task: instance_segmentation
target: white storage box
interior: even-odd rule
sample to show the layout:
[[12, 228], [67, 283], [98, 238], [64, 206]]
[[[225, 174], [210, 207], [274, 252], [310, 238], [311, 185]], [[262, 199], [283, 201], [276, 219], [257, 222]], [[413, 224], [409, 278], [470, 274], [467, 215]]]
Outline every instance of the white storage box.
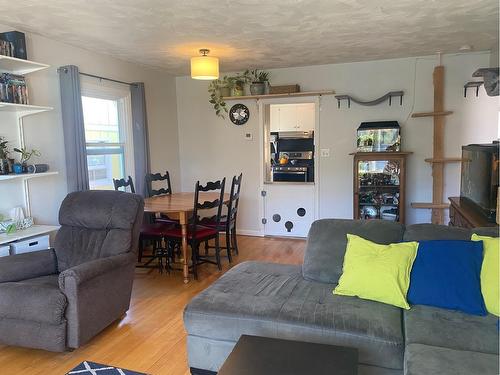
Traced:
[[27, 240], [12, 242], [10, 245], [10, 252], [12, 255], [43, 250], [50, 248], [49, 241], [49, 235], [43, 235], [39, 236], [26, 239]]
[[7, 256], [9, 255], [10, 246], [8, 245], [3, 245], [1, 246], [0, 247], [0, 257]]

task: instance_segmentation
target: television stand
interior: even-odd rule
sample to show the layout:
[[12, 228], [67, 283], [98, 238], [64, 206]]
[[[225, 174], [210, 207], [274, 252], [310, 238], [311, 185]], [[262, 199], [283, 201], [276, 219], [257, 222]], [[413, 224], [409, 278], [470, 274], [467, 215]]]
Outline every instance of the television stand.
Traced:
[[477, 208], [472, 205], [459, 197], [449, 197], [450, 205], [449, 212], [450, 220], [449, 225], [452, 226], [468, 228], [483, 227], [493, 227], [498, 225], [493, 222], [489, 222], [477, 209]]

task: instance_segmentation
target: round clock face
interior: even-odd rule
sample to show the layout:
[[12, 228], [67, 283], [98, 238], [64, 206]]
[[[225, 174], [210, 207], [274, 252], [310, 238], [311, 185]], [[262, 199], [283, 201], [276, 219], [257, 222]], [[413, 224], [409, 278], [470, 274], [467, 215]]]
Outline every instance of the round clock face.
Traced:
[[250, 114], [248, 107], [242, 104], [234, 104], [236, 105], [232, 106], [229, 112], [229, 117], [232, 122], [236, 125], [242, 125], [246, 123], [248, 121]]

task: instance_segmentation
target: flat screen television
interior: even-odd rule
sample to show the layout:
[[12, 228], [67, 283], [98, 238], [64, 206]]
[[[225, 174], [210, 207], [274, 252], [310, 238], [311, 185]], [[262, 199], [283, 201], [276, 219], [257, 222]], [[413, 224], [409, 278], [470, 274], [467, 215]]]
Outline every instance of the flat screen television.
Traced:
[[462, 147], [461, 182], [460, 194], [461, 198], [471, 203], [478, 208], [478, 212], [482, 213], [489, 221], [495, 222], [497, 201], [497, 195], [499, 183], [499, 143], [495, 142], [491, 144], [473, 144]]

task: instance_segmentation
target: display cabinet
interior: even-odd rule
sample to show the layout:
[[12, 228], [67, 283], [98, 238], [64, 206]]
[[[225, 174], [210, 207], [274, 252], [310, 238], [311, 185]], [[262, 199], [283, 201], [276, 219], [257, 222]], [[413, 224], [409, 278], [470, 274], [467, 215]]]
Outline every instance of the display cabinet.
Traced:
[[405, 195], [406, 159], [410, 152], [360, 152], [352, 154], [354, 158], [353, 204], [354, 202], [353, 217], [356, 219], [380, 219], [405, 223]]

